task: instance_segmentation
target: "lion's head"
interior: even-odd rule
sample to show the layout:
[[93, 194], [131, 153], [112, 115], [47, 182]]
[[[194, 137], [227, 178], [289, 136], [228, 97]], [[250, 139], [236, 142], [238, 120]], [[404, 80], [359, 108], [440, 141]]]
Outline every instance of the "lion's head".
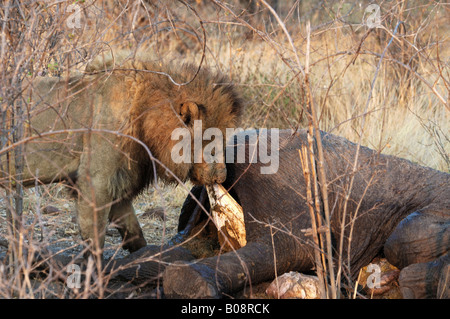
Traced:
[[156, 170], [159, 177], [170, 182], [178, 180], [183, 182], [189, 179], [196, 184], [204, 184], [221, 183], [226, 179], [225, 155], [224, 151], [226, 146], [227, 128], [236, 128], [243, 110], [243, 103], [234, 86], [223, 76], [203, 68], [198, 73], [196, 67], [189, 65], [184, 65], [178, 68], [163, 69], [155, 64], [142, 62], [138, 64], [134, 63], [130, 67], [133, 71], [133, 100], [130, 104], [130, 128], [134, 136], [145, 143], [149, 148], [153, 156], [164, 165], [156, 165]]

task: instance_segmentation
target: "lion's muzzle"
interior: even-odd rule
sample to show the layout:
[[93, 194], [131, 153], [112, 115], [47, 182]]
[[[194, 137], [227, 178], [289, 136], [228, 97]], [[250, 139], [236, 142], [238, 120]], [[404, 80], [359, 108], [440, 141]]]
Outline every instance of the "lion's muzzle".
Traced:
[[224, 163], [202, 163], [200, 164], [195, 164], [193, 170], [192, 174], [191, 179], [194, 184], [203, 185], [207, 185], [217, 183], [219, 184], [224, 182], [226, 178], [227, 174], [226, 167]]

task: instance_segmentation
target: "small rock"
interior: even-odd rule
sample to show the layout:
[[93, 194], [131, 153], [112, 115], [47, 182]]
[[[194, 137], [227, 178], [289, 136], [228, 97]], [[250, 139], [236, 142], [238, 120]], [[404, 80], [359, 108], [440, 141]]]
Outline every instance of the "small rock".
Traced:
[[319, 281], [317, 276], [305, 275], [297, 272], [293, 272], [286, 273], [280, 276], [272, 282], [266, 290], [266, 294], [270, 297], [280, 299], [320, 299], [320, 294]]
[[165, 212], [163, 207], [156, 207], [154, 208], [150, 208], [140, 215], [142, 217], [150, 217], [164, 219], [164, 216]]
[[60, 213], [60, 212], [59, 208], [58, 208], [54, 206], [49, 205], [42, 208], [42, 213], [45, 214], [55, 214]]

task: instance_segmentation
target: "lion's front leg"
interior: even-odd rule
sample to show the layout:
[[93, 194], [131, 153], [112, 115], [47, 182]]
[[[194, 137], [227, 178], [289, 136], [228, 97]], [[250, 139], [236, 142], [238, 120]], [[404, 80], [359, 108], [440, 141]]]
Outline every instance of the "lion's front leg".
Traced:
[[77, 185], [79, 190], [76, 208], [77, 208], [77, 218], [81, 236], [87, 243], [89, 248], [92, 253], [101, 253], [105, 240], [105, 234], [112, 200], [103, 189], [102, 185], [95, 185], [95, 178], [92, 183], [88, 183], [84, 178], [78, 181]]
[[[77, 211], [77, 217], [82, 239], [86, 241], [89, 246], [90, 251], [95, 254], [101, 254], [104, 245], [106, 228], [110, 211], [113, 204], [114, 200], [109, 183], [111, 176], [116, 170], [115, 163], [118, 162], [117, 155], [111, 151], [111, 147], [103, 142], [98, 136], [92, 136], [91, 140], [87, 142], [92, 143], [90, 147], [85, 149], [80, 159], [80, 164], [77, 171], [77, 180], [76, 185], [78, 190]], [[96, 149], [94, 154], [91, 149]]]
[[134, 209], [132, 205], [132, 200], [124, 199], [118, 203], [114, 204], [111, 208], [109, 216], [110, 221], [113, 222], [121, 235], [123, 240], [123, 248], [133, 252], [147, 245], [146, 241], [143, 235], [143, 233], [135, 214]]

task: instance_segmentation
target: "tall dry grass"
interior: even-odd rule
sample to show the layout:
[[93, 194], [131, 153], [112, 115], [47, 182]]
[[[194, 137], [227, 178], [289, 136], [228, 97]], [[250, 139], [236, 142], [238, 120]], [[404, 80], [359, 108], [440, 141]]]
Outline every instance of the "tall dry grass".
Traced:
[[[363, 117], [365, 122], [362, 143], [381, 152], [409, 159], [417, 163], [445, 171], [450, 169], [449, 155], [450, 149], [449, 137], [448, 74], [448, 59], [450, 48], [446, 34], [448, 27], [443, 18], [432, 19], [434, 26], [427, 27], [432, 33], [409, 32], [419, 39], [429, 41], [419, 48], [420, 54], [414, 51], [409, 54], [414, 67], [401, 64], [397, 41], [401, 43], [411, 37], [397, 35], [393, 45], [384, 59], [374, 86], [368, 109], [364, 110], [374, 74], [381, 54], [389, 39], [388, 31], [380, 30], [373, 31], [360, 43], [368, 29], [363, 27], [358, 31], [353, 31], [350, 26], [340, 23], [332, 27], [313, 31], [311, 42], [311, 79], [313, 98], [319, 106], [320, 118], [320, 129], [345, 137], [357, 143]], [[304, 127], [307, 122], [300, 106], [302, 94], [295, 79], [296, 69], [289, 61], [293, 59], [287, 42], [282, 34], [272, 39], [278, 46], [256, 37], [249, 41], [238, 38], [225, 44], [217, 42], [213, 49], [224, 52], [220, 56], [220, 64], [240, 83], [249, 103], [245, 125], [252, 127], [268, 127], [295, 128], [299, 125]], [[291, 34], [300, 52], [305, 52], [304, 32], [301, 23], [295, 32]], [[447, 105], [428, 87], [434, 86]], [[379, 40], [383, 33], [387, 35], [383, 43]]]
[[[303, 76], [302, 71], [308, 60], [310, 96], [317, 110], [318, 128], [368, 146], [381, 152], [406, 158], [417, 163], [450, 172], [449, 43], [448, 4], [438, 1], [412, 1], [380, 2], [380, 28], [371, 29], [365, 24], [369, 2], [347, 3], [340, 1], [242, 1], [143, 1], [102, 0], [94, 1], [20, 1], [8, 0], [1, 3], [1, 111], [2, 149], [21, 141], [20, 131], [27, 127], [22, 117], [29, 102], [21, 93], [25, 80], [40, 76], [64, 76], [72, 72], [79, 72], [95, 58], [104, 54], [127, 52], [123, 58], [132, 58], [136, 54], [144, 54], [150, 59], [164, 63], [188, 61], [219, 69], [239, 86], [248, 103], [242, 127], [306, 128], [309, 124], [308, 110], [304, 108], [305, 92], [302, 88]], [[35, 252], [59, 240], [64, 247], [73, 247], [79, 242], [66, 239], [77, 235], [70, 213], [73, 209], [61, 185], [41, 186], [31, 190], [24, 190], [5, 175], [2, 180], [11, 187], [2, 191], [0, 221], [3, 237], [7, 238], [8, 253], [17, 260], [0, 264], [0, 296], [28, 298], [47, 296], [43, 289], [54, 292], [50, 287], [64, 273], [52, 274], [38, 288], [32, 279], [33, 266], [30, 262]], [[175, 233], [179, 208], [187, 193], [186, 189], [160, 186], [157, 190], [143, 195], [135, 203], [149, 243], [163, 243]], [[59, 209], [57, 216], [43, 215], [42, 208], [51, 204]], [[109, 243], [113, 256], [121, 243], [116, 235], [111, 235]], [[144, 216], [146, 211], [163, 207], [163, 217]], [[306, 25], [309, 20], [311, 25], [308, 59]], [[53, 294], [61, 298], [66, 296], [64, 290]], [[79, 22], [72, 19], [79, 8]], [[20, 146], [10, 156], [20, 155]], [[74, 297], [87, 297], [86, 293], [80, 292]], [[13, 220], [20, 224], [15, 228], [10, 224]], [[276, 7], [272, 12], [268, 5]]]

